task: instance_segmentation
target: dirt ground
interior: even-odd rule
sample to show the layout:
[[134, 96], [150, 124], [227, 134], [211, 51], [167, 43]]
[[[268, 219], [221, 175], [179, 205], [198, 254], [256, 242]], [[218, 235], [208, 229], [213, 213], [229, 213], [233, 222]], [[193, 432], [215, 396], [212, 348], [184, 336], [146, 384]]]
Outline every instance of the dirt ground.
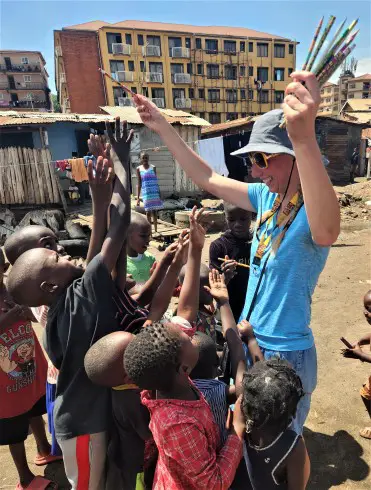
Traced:
[[[371, 262], [370, 231], [366, 229], [367, 224], [363, 219], [344, 224], [342, 232], [337, 243], [333, 246], [325, 269], [321, 276], [313, 298], [313, 315], [312, 324], [317, 346], [319, 371], [318, 386], [313, 396], [311, 411], [306, 426], [304, 434], [311, 458], [312, 469], [309, 490], [325, 490], [335, 488], [343, 490], [365, 490], [371, 488], [370, 468], [371, 464], [371, 441], [359, 437], [359, 429], [370, 422], [359, 395], [359, 389], [371, 371], [370, 365], [354, 360], [341, 358], [340, 352], [342, 345], [339, 339], [342, 335], [352, 342], [370, 329], [364, 319], [362, 299], [365, 292], [371, 288]], [[65, 490], [69, 488], [63, 473], [62, 463], [55, 463], [45, 468], [37, 468], [32, 463], [35, 456], [35, 444], [31, 435], [26, 442], [28, 460], [33, 471], [58, 481], [60, 489]], [[16, 488], [17, 476], [7, 447], [0, 447], [0, 489]], [[205, 260], [208, 252], [208, 245], [216, 236], [209, 236], [205, 250]], [[152, 253], [159, 253], [156, 249], [152, 249]], [[39, 335], [41, 330], [35, 327]]]

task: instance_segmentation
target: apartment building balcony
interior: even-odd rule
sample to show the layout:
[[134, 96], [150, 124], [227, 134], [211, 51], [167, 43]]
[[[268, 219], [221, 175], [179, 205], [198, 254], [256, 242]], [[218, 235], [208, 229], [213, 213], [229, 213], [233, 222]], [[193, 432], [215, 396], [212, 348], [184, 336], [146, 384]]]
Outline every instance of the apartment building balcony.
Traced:
[[131, 55], [131, 45], [122, 43], [112, 43], [112, 53], [118, 55]]
[[145, 77], [146, 82], [149, 83], [163, 83], [163, 74], [158, 72], [146, 72]]
[[187, 73], [177, 73], [173, 74], [173, 83], [176, 84], [190, 84], [191, 82], [191, 75]]
[[133, 82], [134, 80], [134, 72], [122, 71], [118, 71], [113, 74], [112, 73], [113, 77], [114, 78], [118, 81], [123, 82]]
[[0, 89], [11, 91], [24, 90], [44, 90], [48, 87], [46, 85], [42, 83], [28, 82], [22, 82], [24, 83], [17, 82], [9, 84], [8, 82], [1, 82], [0, 85]]
[[0, 71], [3, 72], [15, 72], [30, 73], [34, 72], [35, 73], [40, 73], [41, 71], [41, 65], [36, 63], [32, 64], [1, 64], [0, 67]]
[[24, 100], [21, 100], [17, 101], [10, 101], [7, 103], [1, 103], [0, 108], [4, 107], [13, 108], [18, 109], [16, 108], [36, 109], [43, 108], [48, 109], [50, 104], [46, 101], [38, 101]]
[[190, 49], [185, 47], [173, 47], [171, 50], [171, 57], [176, 58], [190, 58]]
[[176, 109], [191, 109], [192, 105], [191, 99], [189, 98], [175, 98], [174, 100], [174, 104]]
[[130, 106], [134, 107], [135, 105], [132, 99], [128, 97], [118, 97], [117, 100], [119, 106], [122, 107], [130, 107]]
[[151, 98], [152, 102], [159, 108], [165, 108], [165, 99], [163, 98]]
[[147, 45], [142, 47], [142, 52], [143, 56], [148, 57], [160, 57], [161, 55], [161, 50], [160, 46], [151, 45]]

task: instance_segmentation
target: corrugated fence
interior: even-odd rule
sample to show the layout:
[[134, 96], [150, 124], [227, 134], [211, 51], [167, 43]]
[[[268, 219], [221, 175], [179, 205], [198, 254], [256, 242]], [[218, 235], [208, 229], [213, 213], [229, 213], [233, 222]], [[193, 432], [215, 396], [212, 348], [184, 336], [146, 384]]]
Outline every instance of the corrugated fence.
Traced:
[[0, 204], [5, 206], [14, 205], [59, 205], [63, 204], [63, 199], [58, 180], [56, 176], [51, 162], [52, 158], [49, 150], [45, 149], [35, 149], [15, 147], [0, 149]]

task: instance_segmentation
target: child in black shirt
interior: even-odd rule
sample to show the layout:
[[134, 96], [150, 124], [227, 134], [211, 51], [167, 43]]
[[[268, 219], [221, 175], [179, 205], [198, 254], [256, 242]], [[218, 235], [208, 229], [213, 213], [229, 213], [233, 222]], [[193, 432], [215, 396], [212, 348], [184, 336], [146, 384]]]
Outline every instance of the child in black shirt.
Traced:
[[[236, 267], [236, 262], [249, 265], [250, 259], [250, 251], [251, 247], [250, 236], [251, 212], [247, 211], [225, 202], [224, 207], [228, 228], [228, 230], [217, 239], [210, 244], [209, 256], [210, 262], [210, 268], [220, 270], [225, 274], [226, 283], [227, 282], [231, 308], [236, 322], [238, 322], [244, 306], [249, 276], [249, 268]], [[220, 262], [219, 258], [227, 258], [226, 262]]]

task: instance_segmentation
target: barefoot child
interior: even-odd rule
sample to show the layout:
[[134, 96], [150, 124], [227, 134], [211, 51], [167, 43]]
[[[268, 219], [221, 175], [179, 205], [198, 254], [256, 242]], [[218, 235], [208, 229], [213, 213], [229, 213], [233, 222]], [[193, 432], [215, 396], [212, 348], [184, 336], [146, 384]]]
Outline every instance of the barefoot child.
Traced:
[[[371, 333], [370, 333], [363, 336], [354, 344], [352, 349], [345, 349], [343, 352], [344, 357], [352, 358], [361, 360], [363, 362], [371, 363]], [[361, 387], [360, 393], [370, 418], [371, 418], [371, 376], [369, 376], [368, 381]], [[364, 295], [364, 315], [367, 321], [371, 326], [371, 289]], [[371, 439], [371, 427], [368, 426], [360, 430], [360, 435], [367, 439]], [[361, 348], [366, 345], [370, 345], [370, 349], [365, 350]]]
[[149, 409], [151, 416], [150, 427], [159, 452], [158, 460], [153, 488], [157, 490], [161, 489], [172, 490], [183, 488], [189, 490], [207, 487], [216, 490], [229, 489], [241, 458], [241, 441], [244, 430], [238, 406], [233, 420], [234, 428], [229, 434], [225, 443], [221, 447], [218, 428], [214, 421], [210, 408], [202, 396], [190, 381], [188, 376], [198, 361], [198, 351], [189, 338], [180, 328], [172, 324], [165, 325], [157, 323], [149, 326], [141, 331], [127, 347], [124, 356], [124, 367], [130, 378], [142, 389], [142, 403]]
[[45, 387], [46, 383], [47, 363], [31, 324], [33, 317], [29, 308], [14, 304], [3, 281], [7, 265], [2, 251], [0, 248], [0, 401], [0, 445], [8, 445], [14, 463], [17, 469], [19, 481], [16, 488], [20, 490], [24, 488], [45, 488], [52, 482], [40, 476], [35, 476], [31, 471], [27, 462], [24, 441], [28, 438], [29, 427], [31, 427], [37, 446], [36, 465], [42, 465], [57, 459], [50, 456], [51, 447], [47, 440], [42, 416], [46, 411]]
[[109, 410], [109, 391], [90, 382], [83, 367], [84, 356], [92, 344], [100, 338], [118, 329], [116, 308], [113, 299], [115, 288], [111, 275], [124, 243], [130, 221], [130, 200], [128, 186], [128, 163], [131, 135], [127, 135], [125, 123], [122, 133], [116, 131], [118, 140], [113, 137], [111, 128], [107, 123], [107, 130], [112, 147], [114, 167], [116, 176], [110, 209], [111, 215], [110, 226], [101, 251], [88, 265], [85, 271], [75, 265], [67, 258], [60, 257], [57, 253], [46, 249], [35, 249], [25, 252], [15, 263], [9, 276], [9, 288], [16, 301], [24, 301], [30, 306], [46, 305], [50, 307], [47, 324], [45, 346], [52, 363], [60, 370], [57, 387], [54, 418], [57, 439], [62, 449], [66, 473], [73, 489], [79, 488], [89, 481], [89, 489], [98, 489], [104, 485], [104, 470], [106, 455], [106, 432], [110, 423]]

